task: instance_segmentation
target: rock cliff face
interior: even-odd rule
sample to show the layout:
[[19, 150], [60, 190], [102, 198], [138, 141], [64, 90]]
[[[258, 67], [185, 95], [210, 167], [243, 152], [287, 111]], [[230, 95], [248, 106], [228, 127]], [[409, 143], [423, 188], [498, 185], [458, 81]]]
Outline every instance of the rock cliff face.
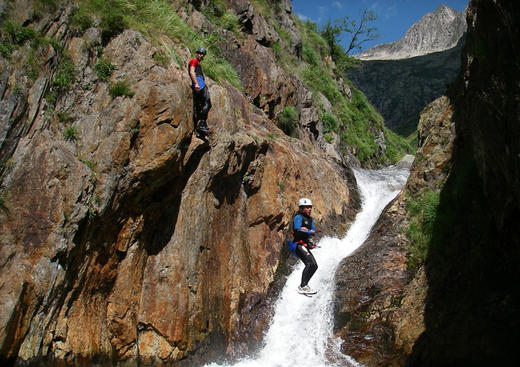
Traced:
[[447, 50], [455, 47], [466, 30], [465, 12], [458, 12], [447, 6], [441, 4], [434, 12], [424, 15], [417, 23], [413, 24], [402, 39], [391, 43], [378, 45], [355, 56], [363, 61], [376, 60], [394, 60], [410, 58]]
[[[71, 10], [67, 7], [40, 19], [27, 18], [32, 2], [17, 2], [12, 10], [22, 24], [32, 24], [39, 31], [62, 42], [77, 71], [74, 83], [51, 103], [48, 98], [58, 71], [56, 50], [49, 45], [40, 50], [49, 60], [35, 81], [26, 80], [14, 60], [23, 53], [13, 52], [11, 62], [0, 59], [0, 112], [2, 176], [0, 226], [0, 350], [1, 362], [44, 365], [69, 364], [131, 365], [192, 364], [198, 361], [247, 351], [248, 343], [259, 339], [269, 320], [269, 296], [288, 259], [284, 243], [298, 197], [312, 196], [316, 219], [329, 234], [344, 232], [357, 207], [351, 187], [354, 183], [349, 169], [331, 160], [318, 149], [316, 130], [301, 126], [302, 141], [286, 137], [269, 118], [282, 97], [300, 99], [303, 106], [310, 93], [295, 81], [286, 90], [276, 91], [283, 76], [276, 76], [272, 52], [255, 39], [245, 39], [251, 51], [267, 55], [241, 74], [253, 101], [228, 84], [219, 85], [209, 80], [213, 104], [208, 123], [214, 134], [206, 142], [193, 136], [192, 97], [185, 66], [162, 65], [153, 59], [158, 50], [138, 32], [126, 30], [108, 43], [102, 53], [116, 68], [108, 80], [101, 80], [94, 67], [101, 38], [99, 29], [91, 28], [79, 36], [67, 28]], [[116, 97], [109, 94], [110, 85], [123, 80], [133, 93]], [[191, 55], [179, 48], [184, 64]], [[185, 14], [189, 18], [202, 15], [193, 12]]]

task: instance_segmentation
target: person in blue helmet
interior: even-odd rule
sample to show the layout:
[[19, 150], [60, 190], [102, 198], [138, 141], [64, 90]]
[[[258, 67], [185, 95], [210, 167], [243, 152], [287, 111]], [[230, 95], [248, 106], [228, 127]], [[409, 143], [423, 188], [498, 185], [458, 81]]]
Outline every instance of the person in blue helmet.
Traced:
[[195, 57], [188, 62], [188, 71], [192, 84], [195, 111], [196, 131], [204, 137], [210, 133], [206, 122], [209, 110], [210, 110], [212, 105], [209, 90], [205, 82], [204, 74], [202, 69], [201, 62], [207, 53], [206, 48], [198, 48], [195, 53]]
[[298, 203], [299, 210], [295, 215], [293, 219], [293, 241], [296, 245], [294, 252], [305, 265], [302, 275], [301, 282], [297, 289], [298, 293], [309, 295], [317, 293], [317, 292], [309, 287], [308, 283], [316, 271], [318, 266], [311, 250], [316, 247], [311, 241], [312, 236], [316, 233], [313, 217], [311, 217], [312, 203], [310, 199], [306, 198], [301, 198]]

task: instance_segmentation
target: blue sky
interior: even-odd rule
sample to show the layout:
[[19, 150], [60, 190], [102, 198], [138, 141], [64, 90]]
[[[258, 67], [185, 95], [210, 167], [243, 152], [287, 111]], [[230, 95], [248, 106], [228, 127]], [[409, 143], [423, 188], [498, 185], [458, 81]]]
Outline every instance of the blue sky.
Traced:
[[395, 41], [403, 37], [407, 30], [425, 14], [433, 11], [441, 5], [446, 5], [458, 11], [463, 11], [470, 0], [292, 0], [293, 8], [293, 13], [303, 20], [309, 20], [320, 25], [324, 24], [329, 20], [334, 20], [348, 15], [350, 19], [358, 19], [363, 9], [372, 9], [378, 16], [377, 20], [371, 24], [378, 28], [378, 32], [380, 36], [377, 40], [370, 42], [364, 44], [363, 50], [374, 46], [381, 43], [386, 43]]

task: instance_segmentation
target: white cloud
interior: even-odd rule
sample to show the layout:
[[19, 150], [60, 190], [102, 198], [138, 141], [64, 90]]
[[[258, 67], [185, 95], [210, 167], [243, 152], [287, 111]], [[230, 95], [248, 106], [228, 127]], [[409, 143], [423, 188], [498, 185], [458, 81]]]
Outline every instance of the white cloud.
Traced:
[[317, 23], [321, 23], [323, 20], [328, 18], [328, 7], [322, 6], [318, 6], [317, 9], [317, 14], [318, 18]]
[[296, 15], [301, 21], [305, 22], [310, 20], [310, 18], [302, 14], [298, 13], [296, 13]]

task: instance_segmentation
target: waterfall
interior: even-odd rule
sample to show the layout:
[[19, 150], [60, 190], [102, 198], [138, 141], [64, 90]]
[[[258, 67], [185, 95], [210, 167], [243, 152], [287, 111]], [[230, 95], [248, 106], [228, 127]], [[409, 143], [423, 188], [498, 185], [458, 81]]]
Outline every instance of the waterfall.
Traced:
[[[275, 313], [269, 329], [265, 334], [263, 347], [254, 358], [246, 358], [232, 365], [236, 367], [282, 367], [361, 366], [357, 362], [339, 351], [340, 341], [333, 337], [332, 299], [334, 288], [334, 274], [341, 260], [350, 254], [364, 242], [385, 206], [399, 193], [408, 176], [409, 171], [392, 166], [379, 170], [354, 170], [362, 200], [362, 207], [345, 237], [341, 239], [326, 237], [321, 239], [313, 253], [318, 264], [318, 270], [308, 284], [313, 288], [318, 290], [318, 294], [312, 297], [301, 295], [295, 291], [300, 282], [303, 265], [300, 261], [288, 278], [275, 307]], [[206, 367], [228, 366], [213, 363]]]

